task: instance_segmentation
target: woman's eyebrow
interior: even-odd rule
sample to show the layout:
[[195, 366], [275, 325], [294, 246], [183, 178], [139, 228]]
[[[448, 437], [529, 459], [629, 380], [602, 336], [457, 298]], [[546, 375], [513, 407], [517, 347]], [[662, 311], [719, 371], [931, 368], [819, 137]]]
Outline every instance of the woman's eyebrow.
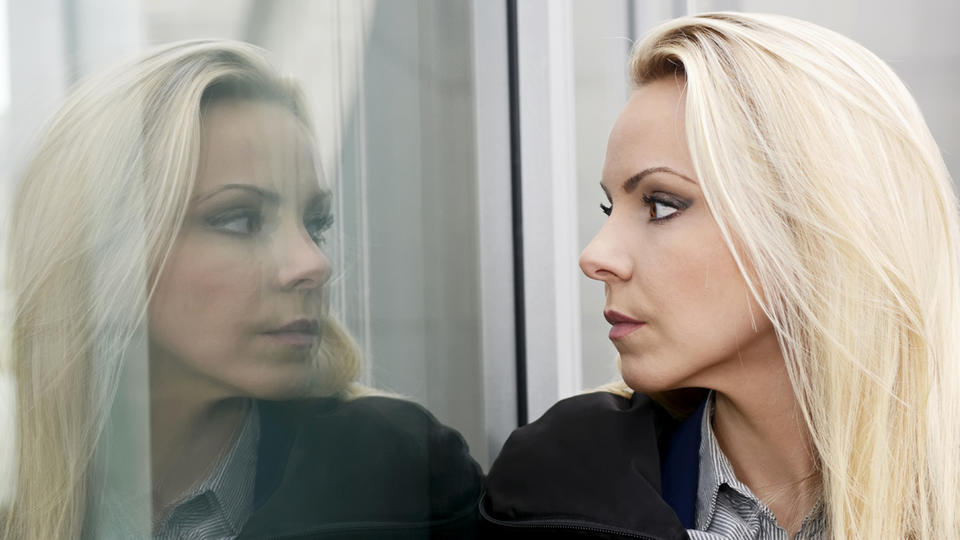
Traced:
[[[637, 186], [645, 177], [655, 173], [667, 173], [672, 174], [690, 182], [696, 184], [695, 180], [669, 167], [663, 166], [657, 166], [655, 167], [647, 168], [625, 180], [622, 186], [623, 191], [629, 194], [635, 190]], [[601, 180], [601, 187], [605, 192], [608, 191]]]
[[268, 190], [250, 184], [230, 183], [221, 186], [208, 193], [200, 195], [194, 198], [194, 202], [198, 203], [226, 190], [237, 189], [251, 192], [261, 197], [267, 201], [275, 204], [279, 203], [280, 198], [278, 194], [272, 191]]
[[694, 180], [669, 167], [661, 166], [648, 168], [628, 178], [623, 184], [622, 189], [627, 193], [631, 193], [645, 177], [651, 174], [662, 172], [672, 174], [691, 182], [696, 183]]

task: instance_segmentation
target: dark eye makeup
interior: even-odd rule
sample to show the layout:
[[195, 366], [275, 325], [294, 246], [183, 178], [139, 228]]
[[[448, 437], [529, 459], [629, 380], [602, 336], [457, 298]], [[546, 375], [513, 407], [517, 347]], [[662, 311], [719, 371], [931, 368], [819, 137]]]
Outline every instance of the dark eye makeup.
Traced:
[[649, 195], [643, 195], [642, 199], [649, 209], [650, 222], [662, 222], [678, 215], [690, 206], [691, 202], [669, 194], [663, 193], [654, 193]]
[[[676, 216], [691, 206], [691, 201], [674, 196], [667, 193], [657, 192], [650, 194], [644, 194], [642, 197], [643, 204], [649, 208], [649, 222], [663, 222]], [[600, 208], [605, 215], [610, 216], [613, 208], [613, 204], [605, 204], [601, 203]]]
[[261, 230], [263, 225], [262, 211], [258, 208], [242, 207], [235, 207], [218, 212], [206, 218], [205, 221], [208, 225], [220, 231], [230, 234], [244, 236], [255, 234]]
[[[204, 219], [207, 225], [220, 232], [241, 237], [248, 237], [260, 233], [264, 227], [264, 219], [262, 211], [258, 208], [242, 207], [235, 207], [213, 213]], [[312, 239], [318, 246], [323, 245], [326, 241], [324, 234], [332, 225], [334, 221], [332, 214], [325, 210], [308, 212], [303, 219], [303, 226]]]
[[320, 246], [326, 243], [326, 239], [324, 234], [332, 225], [334, 220], [333, 215], [327, 212], [306, 215], [304, 221], [304, 225], [308, 233], [316, 244]]

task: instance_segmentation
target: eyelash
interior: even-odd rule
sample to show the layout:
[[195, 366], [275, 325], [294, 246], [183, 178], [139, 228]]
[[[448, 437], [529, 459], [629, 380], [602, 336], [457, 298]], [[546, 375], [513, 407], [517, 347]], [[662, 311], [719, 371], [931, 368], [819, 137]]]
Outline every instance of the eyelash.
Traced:
[[[688, 205], [662, 197], [652, 196], [644, 194], [642, 198], [643, 203], [650, 208], [651, 217], [649, 222], [663, 222], [672, 218], [688, 207]], [[674, 209], [675, 212], [660, 218], [653, 216], [657, 204], [659, 204]], [[600, 203], [601, 210], [606, 216], [610, 216], [613, 208], [612, 204], [606, 204]]]
[[[316, 244], [320, 247], [326, 243], [326, 239], [322, 234], [332, 226], [334, 219], [331, 214], [319, 214], [309, 216], [303, 221], [308, 233]], [[315, 229], [311, 230], [311, 225], [315, 225]]]

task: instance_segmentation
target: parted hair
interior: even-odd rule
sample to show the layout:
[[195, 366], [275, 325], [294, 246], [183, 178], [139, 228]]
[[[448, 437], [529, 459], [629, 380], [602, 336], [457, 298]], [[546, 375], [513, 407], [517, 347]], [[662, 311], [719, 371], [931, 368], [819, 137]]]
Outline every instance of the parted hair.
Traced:
[[[17, 391], [17, 476], [13, 504], [0, 515], [0, 538], [32, 539], [75, 538], [89, 528], [89, 511], [99, 485], [93, 460], [105, 428], [124, 365], [145, 329], [148, 303], [185, 216], [199, 167], [201, 120], [205, 107], [222, 98], [262, 99], [288, 107], [308, 134], [312, 128], [299, 87], [278, 73], [259, 48], [238, 42], [206, 40], [176, 43], [156, 48], [113, 70], [79, 84], [46, 127], [16, 189], [10, 219], [6, 280], [13, 307], [4, 369], [14, 375]], [[349, 396], [355, 391], [361, 362], [358, 348], [338, 321], [327, 313], [318, 354], [315, 394]]]
[[905, 538], [929, 540], [960, 537], [960, 334], [960, 273], [957, 198], [945, 164], [919, 110], [905, 86], [885, 63], [854, 41], [812, 24], [782, 16], [714, 13], [675, 19], [654, 29], [634, 49], [631, 62], [632, 81], [638, 86], [667, 76], [682, 81], [687, 141], [705, 199], [753, 295], [775, 328], [793, 387], [815, 447], [829, 534], [831, 538]]

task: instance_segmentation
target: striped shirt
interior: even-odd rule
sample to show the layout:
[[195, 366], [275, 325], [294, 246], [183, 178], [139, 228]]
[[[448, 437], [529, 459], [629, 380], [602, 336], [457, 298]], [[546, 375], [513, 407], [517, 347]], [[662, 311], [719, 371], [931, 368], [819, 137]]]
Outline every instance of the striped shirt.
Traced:
[[[699, 483], [696, 504], [696, 529], [687, 530], [691, 540], [788, 540], [788, 533], [777, 524], [775, 516], [766, 505], [755, 496], [747, 486], [737, 480], [729, 461], [720, 448], [712, 428], [714, 396], [711, 392], [701, 426], [701, 437]], [[819, 501], [805, 518], [793, 540], [815, 540], [825, 538], [824, 518], [821, 504]]]
[[259, 415], [256, 402], [252, 400], [235, 442], [206, 479], [177, 501], [159, 523], [154, 523], [154, 536], [155, 540], [191, 539], [213, 539], [236, 538], [253, 509], [254, 482], [259, 438]]

